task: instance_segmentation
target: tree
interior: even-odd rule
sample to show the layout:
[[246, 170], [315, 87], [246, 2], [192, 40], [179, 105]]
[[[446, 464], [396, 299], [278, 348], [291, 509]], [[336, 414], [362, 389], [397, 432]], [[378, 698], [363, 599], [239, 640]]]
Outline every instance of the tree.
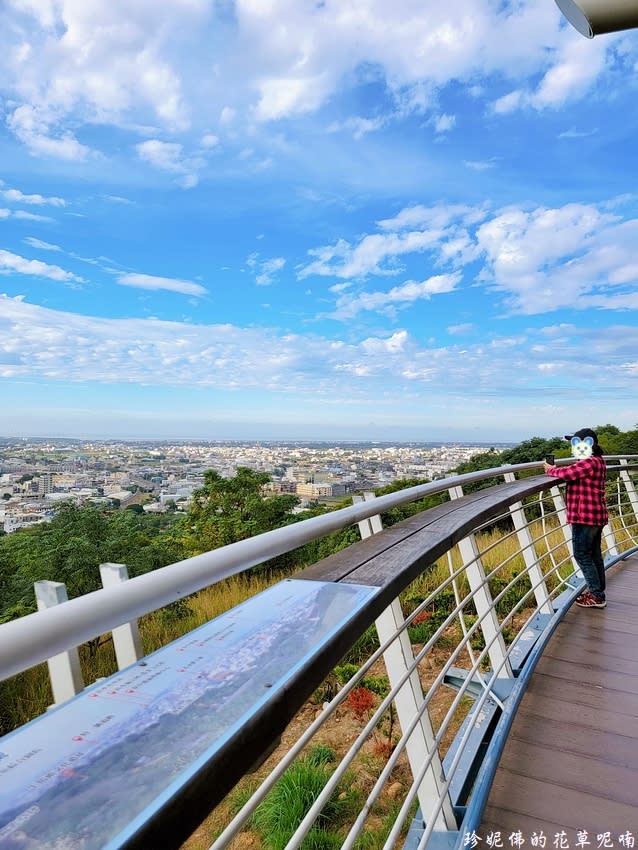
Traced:
[[[442, 503], [446, 498], [446, 494], [441, 493], [431, 495], [417, 501], [393, 508], [382, 514], [382, 520], [384, 527], [390, 526], [420, 512]], [[428, 483], [428, 479], [409, 478], [411, 479], [399, 479], [382, 488], [375, 490], [375, 494], [377, 497], [413, 487], [422, 484]]]
[[542, 461], [545, 455], [552, 454], [559, 456], [565, 456], [569, 455], [569, 444], [565, 441], [564, 437], [557, 436], [550, 438], [533, 437], [522, 442], [515, 447], [511, 449], [506, 450], [501, 453], [501, 464], [515, 464]]
[[17, 530], [0, 538], [0, 621], [35, 610], [33, 583], [39, 580], [61, 581], [65, 584], [70, 598], [101, 588], [99, 564], [107, 562], [125, 563], [131, 577], [183, 559], [187, 554], [174, 532], [173, 525], [158, 525], [155, 520], [126, 511], [110, 512], [91, 506], [79, 507], [70, 503], [63, 506], [51, 522]]
[[240, 466], [233, 478], [224, 478], [216, 470], [207, 470], [204, 474], [204, 485], [194, 492], [185, 520], [188, 537], [194, 554], [217, 548], [273, 529], [295, 521], [292, 511], [300, 501], [293, 495], [264, 496], [263, 488], [271, 480], [270, 475]]

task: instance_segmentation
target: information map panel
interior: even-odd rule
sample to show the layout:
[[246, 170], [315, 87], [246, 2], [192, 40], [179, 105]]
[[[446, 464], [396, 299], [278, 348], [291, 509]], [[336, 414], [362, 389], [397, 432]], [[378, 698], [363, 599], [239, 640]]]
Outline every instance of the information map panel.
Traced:
[[31, 850], [112, 850], [122, 845], [179, 792], [180, 787], [218, 752], [237, 728], [276, 691], [285, 685], [304, 664], [379, 591], [375, 588], [292, 579], [284, 581], [113, 676], [84, 690], [75, 698], [0, 739], [0, 850], [27, 848]]

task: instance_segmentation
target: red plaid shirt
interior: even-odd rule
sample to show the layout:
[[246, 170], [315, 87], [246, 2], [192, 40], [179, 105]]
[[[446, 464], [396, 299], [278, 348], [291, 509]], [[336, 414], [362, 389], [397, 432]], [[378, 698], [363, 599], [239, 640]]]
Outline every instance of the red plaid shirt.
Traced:
[[568, 466], [560, 467], [554, 467], [548, 470], [547, 474], [567, 482], [566, 495], [567, 521], [571, 523], [598, 526], [604, 526], [608, 520], [605, 496], [606, 464], [602, 457], [593, 455], [588, 458], [580, 460]]

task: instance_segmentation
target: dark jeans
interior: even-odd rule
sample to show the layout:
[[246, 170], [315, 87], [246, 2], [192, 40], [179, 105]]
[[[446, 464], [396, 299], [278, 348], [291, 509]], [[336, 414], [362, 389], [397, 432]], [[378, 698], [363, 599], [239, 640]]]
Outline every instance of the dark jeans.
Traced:
[[572, 534], [574, 557], [583, 574], [590, 591], [599, 601], [605, 600], [605, 574], [601, 546], [602, 527], [582, 524], [572, 524]]

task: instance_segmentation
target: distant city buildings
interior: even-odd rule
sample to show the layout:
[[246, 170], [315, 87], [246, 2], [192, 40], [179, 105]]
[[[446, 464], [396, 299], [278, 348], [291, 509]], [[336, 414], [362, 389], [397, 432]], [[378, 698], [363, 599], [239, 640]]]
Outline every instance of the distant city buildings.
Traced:
[[145, 511], [161, 512], [170, 509], [185, 509], [196, 490], [203, 485], [205, 471], [211, 469], [228, 478], [234, 476], [239, 466], [270, 474], [269, 492], [296, 494], [303, 505], [319, 500], [342, 499], [351, 493], [385, 486], [398, 479], [412, 478], [433, 480], [441, 477], [474, 455], [490, 448], [484, 445], [461, 445], [356, 443], [211, 442], [181, 443], [39, 440], [14, 440], [0, 437], [0, 526], [7, 534], [37, 522], [51, 521], [61, 501], [103, 504], [121, 508], [137, 503]]

